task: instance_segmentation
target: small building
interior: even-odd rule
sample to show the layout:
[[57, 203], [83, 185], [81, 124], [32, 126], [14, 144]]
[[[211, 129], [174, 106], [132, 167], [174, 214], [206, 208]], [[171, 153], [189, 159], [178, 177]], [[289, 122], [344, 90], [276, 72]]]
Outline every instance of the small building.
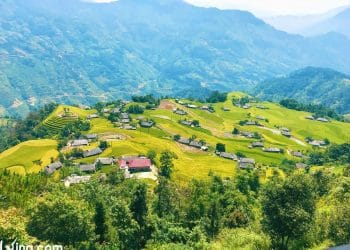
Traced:
[[200, 149], [203, 147], [201, 146], [205, 146], [203, 144], [197, 141], [191, 141], [189, 144], [189, 146], [194, 147]]
[[192, 125], [192, 121], [186, 120], [182, 120], [181, 119], [180, 124], [187, 126], [191, 126]]
[[80, 183], [84, 183], [88, 182], [91, 178], [91, 176], [84, 176], [72, 175], [66, 178], [65, 177], [64, 184], [66, 187], [70, 187], [70, 185], [78, 184]]
[[264, 121], [266, 120], [266, 118], [262, 116], [258, 115], [257, 117], [256, 115], [256, 119]]
[[105, 113], [110, 113], [111, 110], [108, 108], [104, 108], [102, 112]]
[[126, 157], [122, 157], [119, 161], [119, 165], [121, 169], [127, 169], [131, 172], [148, 171], [152, 170], [151, 169], [151, 166], [152, 164], [150, 159], [143, 157], [132, 156], [128, 156]]
[[209, 110], [209, 106], [202, 106], [201, 109], [204, 110]]
[[207, 146], [202, 146], [201, 149], [203, 151], [208, 151], [209, 149], [209, 147]]
[[300, 169], [304, 169], [308, 167], [308, 165], [304, 163], [296, 163], [296, 168]]
[[248, 104], [246, 104], [241, 108], [245, 109], [249, 109], [251, 106]]
[[267, 107], [263, 105], [257, 105], [256, 108], [261, 109], [267, 109]]
[[122, 129], [129, 130], [136, 130], [137, 129], [136, 126], [135, 126], [128, 124], [124, 124], [123, 126], [122, 124]]
[[127, 113], [121, 113], [120, 116], [121, 119], [129, 119], [129, 114]]
[[222, 107], [222, 110], [226, 112], [230, 111], [230, 108], [226, 107]]
[[63, 167], [63, 164], [61, 162], [57, 161], [57, 162], [52, 163], [45, 167], [44, 171], [47, 175], [51, 175], [52, 174]]
[[304, 158], [304, 154], [303, 156], [302, 152], [298, 151], [293, 151], [292, 150], [291, 155], [295, 157]]
[[330, 121], [328, 119], [324, 118], [317, 118], [317, 121], [324, 122], [324, 123], [328, 123]]
[[85, 158], [98, 155], [102, 153], [103, 152], [101, 148], [98, 147], [96, 148], [84, 151], [83, 153], [83, 157]]
[[79, 167], [80, 171], [85, 172], [95, 172], [96, 170], [96, 165], [94, 164], [83, 164], [79, 165]]
[[70, 146], [74, 147], [85, 146], [89, 145], [89, 141], [86, 139], [77, 139], [79, 140], [74, 140], [69, 142]]
[[248, 138], [254, 138], [254, 133], [248, 132], [241, 132], [240, 134], [245, 137]]
[[322, 140], [311, 140], [313, 141], [309, 141], [309, 143], [311, 146], [318, 147], [324, 146], [327, 144]]
[[189, 145], [190, 144], [190, 140], [186, 138], [182, 138], [182, 136], [177, 142], [185, 145]]
[[305, 119], [311, 120], [315, 120], [315, 117], [313, 116], [306, 116]]
[[97, 158], [95, 162], [95, 164], [99, 163], [103, 165], [114, 165], [115, 161], [116, 162], [114, 158]]
[[187, 112], [183, 110], [179, 109], [176, 109], [175, 111], [174, 109], [174, 113], [178, 115], [187, 115]]
[[231, 153], [224, 152], [220, 152], [219, 156], [223, 158], [235, 161], [239, 160], [238, 159], [238, 158], [235, 154]]
[[125, 124], [130, 123], [130, 119], [128, 118], [124, 118], [120, 120], [120, 122]]
[[92, 119], [99, 118], [99, 115], [97, 114], [91, 114], [87, 116], [87, 119], [91, 120]]
[[241, 158], [239, 161], [239, 168], [242, 169], [254, 169], [255, 167], [255, 160], [250, 158]]
[[187, 104], [186, 106], [189, 108], [193, 109], [197, 109], [199, 107], [193, 104]]
[[290, 131], [281, 131], [281, 134], [286, 137], [290, 138], [292, 135]]
[[98, 138], [97, 134], [88, 134], [84, 136], [87, 138], [85, 139], [92, 140], [96, 140]]
[[141, 121], [140, 124], [141, 127], [146, 128], [151, 128], [154, 124], [154, 122], [152, 121]]
[[283, 151], [279, 148], [263, 148], [264, 153], [265, 152], [272, 153], [280, 153]]
[[121, 112], [120, 108], [115, 108], [113, 109], [112, 109], [111, 113], [115, 114], [119, 114]]
[[250, 145], [254, 148], [261, 147], [264, 147], [264, 143], [262, 142], [254, 142]]

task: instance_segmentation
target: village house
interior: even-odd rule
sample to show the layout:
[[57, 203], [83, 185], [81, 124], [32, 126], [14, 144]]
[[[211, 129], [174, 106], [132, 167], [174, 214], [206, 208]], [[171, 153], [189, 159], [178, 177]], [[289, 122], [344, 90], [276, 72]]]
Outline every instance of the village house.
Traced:
[[243, 132], [243, 130], [240, 134], [245, 137], [248, 138], [254, 138], [254, 133], [248, 132]]
[[304, 158], [305, 157], [302, 152], [298, 151], [291, 151], [291, 155], [295, 157]]
[[264, 153], [265, 152], [272, 153], [281, 153], [282, 151], [282, 149], [278, 148], [263, 148]]
[[121, 127], [122, 129], [127, 130], [136, 130], [137, 129], [136, 126], [128, 124], [123, 124]]
[[187, 115], [187, 112], [183, 110], [179, 109], [175, 109], [174, 112], [175, 114], [180, 115]]
[[248, 104], [246, 104], [241, 108], [246, 109], [250, 109], [252, 107]]
[[230, 108], [226, 107], [222, 107], [222, 110], [226, 112], [230, 111]]
[[182, 137], [176, 142], [178, 142], [185, 145], [189, 145], [190, 144], [190, 140], [186, 138], [182, 138]]
[[317, 121], [324, 122], [324, 123], [328, 123], [330, 121], [328, 119], [324, 118], [317, 118]]
[[259, 115], [255, 117], [257, 118], [256, 119], [265, 121], [267, 119], [264, 117]]
[[259, 147], [264, 147], [264, 143], [262, 142], [254, 142], [250, 145], [254, 148]]
[[83, 146], [87, 146], [89, 145], [89, 141], [86, 139], [77, 139], [79, 140], [75, 140], [68, 142], [68, 146], [76, 147]]
[[115, 165], [113, 164], [117, 161], [113, 158], [97, 158], [95, 162], [95, 164], [100, 163], [98, 164], [107, 165]]
[[91, 120], [92, 119], [99, 118], [99, 115], [97, 114], [91, 114], [87, 116], [87, 119]]
[[267, 109], [267, 107], [263, 105], [257, 105], [256, 108], [261, 109]]
[[224, 152], [220, 152], [219, 155], [220, 157], [231, 160], [236, 161], [238, 160], [238, 158], [235, 154], [231, 153]]
[[209, 110], [209, 106], [202, 106], [201, 109], [204, 110]]
[[88, 134], [84, 136], [87, 137], [85, 138], [91, 141], [92, 140], [96, 140], [98, 138], [97, 134]]
[[241, 158], [239, 161], [239, 168], [242, 169], [251, 169], [255, 168], [255, 160], [250, 158]]
[[316, 119], [312, 116], [306, 116], [305, 118], [309, 120], [314, 120]]
[[80, 171], [85, 172], [95, 172], [96, 170], [96, 165], [94, 164], [83, 164], [79, 165], [79, 167]]
[[151, 160], [145, 157], [129, 156], [123, 156], [125, 157], [121, 157], [119, 161], [119, 165], [121, 169], [126, 169], [131, 172], [150, 171], [151, 171], [151, 164], [152, 166]]
[[84, 151], [83, 153], [83, 157], [85, 158], [98, 155], [102, 153], [103, 152], [102, 149], [101, 149], [98, 147], [96, 148]]
[[286, 137], [291, 137], [292, 135], [290, 131], [281, 131], [281, 135], [282, 135]]
[[110, 113], [111, 110], [108, 108], [104, 108], [102, 112], [105, 113]]
[[47, 175], [51, 175], [52, 174], [63, 167], [63, 164], [61, 162], [57, 161], [57, 162], [52, 163], [45, 167], [44, 171]]
[[309, 143], [311, 146], [318, 147], [324, 146], [327, 144], [322, 140], [313, 140], [309, 141]]
[[151, 128], [154, 124], [154, 122], [152, 121], [141, 121], [140, 124], [141, 127], [146, 128]]
[[197, 109], [199, 107], [193, 104], [187, 104], [186, 106], [189, 108], [193, 109]]
[[111, 113], [115, 114], [119, 114], [121, 111], [121, 109], [119, 108], [116, 108], [112, 109]]
[[189, 145], [189, 146], [194, 147], [200, 149], [202, 148], [203, 144], [197, 141], [191, 141]]
[[121, 113], [120, 116], [121, 119], [129, 119], [129, 114], [127, 113]]
[[308, 167], [308, 165], [304, 163], [296, 163], [296, 168], [300, 169], [304, 169]]
[[194, 121], [186, 120], [182, 120], [181, 119], [180, 124], [187, 126], [192, 126], [192, 122]]
[[125, 124], [130, 123], [130, 119], [128, 118], [124, 118], [120, 120], [120, 122]]
[[70, 186], [75, 184], [84, 183], [88, 182], [91, 178], [91, 176], [87, 175], [89, 176], [82, 176], [74, 175], [73, 173], [73, 175], [66, 177], [64, 181], [64, 185], [67, 187], [71, 187]]

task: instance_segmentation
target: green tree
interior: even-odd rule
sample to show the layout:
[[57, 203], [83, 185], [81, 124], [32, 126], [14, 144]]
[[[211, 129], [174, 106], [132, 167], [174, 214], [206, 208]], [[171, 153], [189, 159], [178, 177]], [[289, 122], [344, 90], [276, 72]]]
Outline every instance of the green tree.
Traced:
[[307, 175], [302, 175], [294, 175], [285, 180], [284, 182], [270, 181], [264, 190], [262, 198], [263, 222], [262, 220], [263, 227], [267, 233], [269, 233], [274, 242], [275, 246], [280, 249], [287, 249], [290, 240], [294, 240], [301, 239], [305, 233], [310, 229], [314, 217], [315, 209], [315, 197], [312, 179]]
[[36, 237], [40, 240], [52, 242], [64, 245], [75, 245], [81, 242], [87, 241], [91, 241], [94, 237], [92, 223], [92, 214], [83, 202], [74, 201], [67, 197], [63, 196], [61, 197], [54, 197], [53, 200], [47, 200], [39, 204], [32, 215], [27, 227], [27, 230], [29, 234]]
[[154, 209], [157, 214], [159, 217], [163, 217], [170, 214], [171, 215], [173, 211], [173, 206], [172, 201], [173, 191], [171, 187], [171, 185], [167, 179], [163, 177], [160, 177], [158, 186], [155, 188], [155, 192], [157, 196], [156, 201], [155, 199]]
[[172, 174], [174, 165], [173, 163], [173, 159], [178, 157], [175, 154], [167, 150], [162, 152], [160, 158], [160, 175], [168, 179], [170, 179]]
[[217, 143], [216, 146], [216, 151], [219, 152], [226, 152], [226, 148], [225, 144], [221, 143]]
[[106, 210], [107, 210], [105, 204], [101, 201], [97, 201], [95, 205], [95, 214], [94, 218], [95, 228], [95, 234], [97, 235], [99, 244], [100, 243], [105, 243], [111, 240], [110, 234], [110, 230], [108, 214]]

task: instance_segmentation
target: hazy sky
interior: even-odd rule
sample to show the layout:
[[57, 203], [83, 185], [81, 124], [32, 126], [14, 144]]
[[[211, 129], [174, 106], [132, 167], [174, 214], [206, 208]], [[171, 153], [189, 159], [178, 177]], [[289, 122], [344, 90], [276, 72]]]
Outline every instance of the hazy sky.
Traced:
[[252, 12], [258, 15], [302, 15], [323, 13], [335, 8], [342, 7], [340, 6], [350, 5], [350, 0], [185, 0], [188, 2], [196, 5], [210, 7], [208, 6], [213, 6], [224, 9], [236, 9], [247, 10]]
[[[207, 7], [215, 7], [223, 9], [235, 9], [246, 10], [250, 11], [259, 16], [280, 15], [303, 15], [323, 13], [336, 8], [347, 5], [350, 5], [350, 0], [184, 0], [195, 5]], [[84, 1], [103, 2], [111, 2], [117, 0], [86, 0]]]

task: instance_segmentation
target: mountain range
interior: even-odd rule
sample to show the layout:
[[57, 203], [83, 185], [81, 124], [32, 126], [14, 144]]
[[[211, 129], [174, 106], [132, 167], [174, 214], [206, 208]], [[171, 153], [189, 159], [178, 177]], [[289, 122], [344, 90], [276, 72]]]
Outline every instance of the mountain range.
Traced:
[[350, 23], [350, 6], [346, 6], [334, 9], [326, 13], [316, 15], [298, 16], [280, 16], [268, 17], [264, 18], [265, 21], [280, 30], [283, 30], [289, 33], [300, 34], [306, 36], [312, 36], [325, 34], [331, 32], [336, 32], [345, 35], [350, 39], [350, 30], [348, 27]]
[[90, 104], [97, 101], [129, 97], [134, 94], [152, 93], [157, 95], [190, 96], [202, 95], [213, 89], [224, 91], [252, 89], [261, 81], [308, 66], [327, 67], [350, 74], [350, 41], [344, 34], [333, 33], [307, 38], [277, 30], [249, 12], [196, 7], [179, 0], [122, 0], [107, 4], [96, 4], [72, 0], [5, 0], [0, 2], [0, 89], [2, 96], [0, 103], [0, 111], [23, 115], [35, 106], [53, 101], [61, 103], [75, 104]]
[[274, 78], [263, 82], [255, 89], [254, 94], [262, 98], [277, 101], [286, 98], [290, 98], [298, 100], [299, 102], [321, 104], [327, 107], [333, 108], [342, 113], [350, 113], [350, 76], [330, 69], [322, 68], [307, 67], [296, 71], [286, 76]]

